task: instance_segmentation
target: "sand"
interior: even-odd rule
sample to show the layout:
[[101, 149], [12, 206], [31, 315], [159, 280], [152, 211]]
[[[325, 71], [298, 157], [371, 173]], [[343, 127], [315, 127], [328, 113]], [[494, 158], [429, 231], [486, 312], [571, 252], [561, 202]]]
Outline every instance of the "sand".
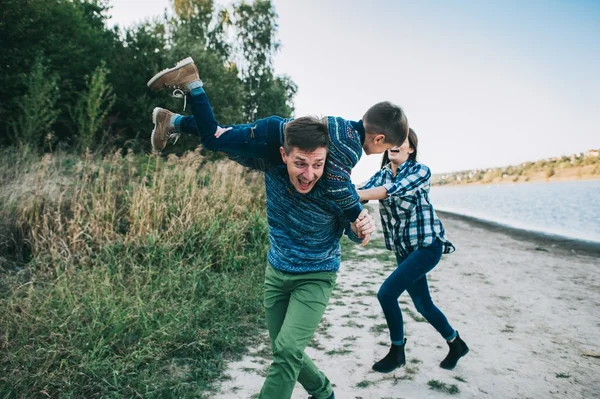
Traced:
[[[407, 365], [389, 374], [371, 372], [371, 365], [387, 353], [389, 340], [384, 318], [376, 298], [376, 291], [394, 266], [383, 249], [372, 247], [352, 249], [356, 255], [343, 263], [338, 276], [338, 286], [313, 341], [307, 352], [332, 381], [337, 399], [405, 398], [600, 398], [600, 246], [536, 235], [492, 225], [445, 213], [440, 214], [450, 239], [458, 249], [455, 253], [444, 256], [439, 265], [428, 275], [433, 299], [470, 347], [470, 353], [451, 371], [440, 369], [439, 363], [447, 353], [447, 345], [434, 329], [417, 314], [406, 292], [400, 298], [407, 339]], [[265, 333], [242, 361], [231, 362], [216, 393], [208, 394], [212, 398], [251, 398], [259, 392], [269, 363], [269, 350]], [[298, 383], [292, 398], [308, 398], [306, 392]]]

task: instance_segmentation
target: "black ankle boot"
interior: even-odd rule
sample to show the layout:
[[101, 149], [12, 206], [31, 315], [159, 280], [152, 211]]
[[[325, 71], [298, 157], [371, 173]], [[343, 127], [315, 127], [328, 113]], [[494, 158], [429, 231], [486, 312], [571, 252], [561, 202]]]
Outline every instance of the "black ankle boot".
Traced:
[[405, 358], [405, 353], [404, 351], [406, 340], [405, 338], [403, 345], [396, 345], [392, 344], [389, 353], [381, 360], [375, 363], [372, 367], [373, 370], [384, 373], [389, 373], [397, 368], [402, 366], [406, 363]]
[[465, 342], [462, 340], [457, 331], [457, 335], [454, 341], [447, 343], [449, 347], [449, 352], [445, 359], [440, 363], [440, 367], [446, 369], [450, 370], [454, 368], [460, 358], [466, 355], [469, 351], [469, 349]]

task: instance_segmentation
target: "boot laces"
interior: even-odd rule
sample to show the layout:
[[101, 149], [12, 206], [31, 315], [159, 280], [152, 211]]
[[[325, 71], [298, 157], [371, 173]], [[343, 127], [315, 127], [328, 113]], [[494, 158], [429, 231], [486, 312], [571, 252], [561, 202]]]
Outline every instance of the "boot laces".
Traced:
[[183, 111], [187, 110], [186, 109], [187, 102], [186, 93], [185, 91], [178, 87], [176, 87], [173, 92], [172, 95], [172, 97], [177, 98], [183, 98], [184, 102]]
[[167, 140], [173, 140], [172, 143], [173, 145], [176, 144], [176, 143], [181, 136], [181, 133], [176, 132], [172, 132], [167, 135]]

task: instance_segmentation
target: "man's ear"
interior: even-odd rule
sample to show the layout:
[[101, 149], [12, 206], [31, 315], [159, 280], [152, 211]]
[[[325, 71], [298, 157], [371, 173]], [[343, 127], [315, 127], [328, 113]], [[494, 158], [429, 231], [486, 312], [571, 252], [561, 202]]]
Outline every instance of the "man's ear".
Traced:
[[280, 152], [282, 159], [283, 163], [286, 164], [287, 164], [287, 156], [283, 147], [281, 145], [280, 148]]

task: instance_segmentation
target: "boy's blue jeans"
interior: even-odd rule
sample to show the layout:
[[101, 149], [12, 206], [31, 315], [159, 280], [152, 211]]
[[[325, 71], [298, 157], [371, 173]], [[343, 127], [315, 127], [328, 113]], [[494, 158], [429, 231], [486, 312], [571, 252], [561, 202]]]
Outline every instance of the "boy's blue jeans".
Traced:
[[203, 89], [194, 89], [193, 94], [188, 94], [188, 99], [193, 116], [183, 116], [176, 123], [176, 127], [183, 133], [199, 135], [203, 146], [207, 149], [213, 151], [220, 151], [232, 156], [238, 156], [254, 158], [260, 158], [274, 162], [282, 163], [279, 149], [283, 142], [282, 125], [286, 120], [275, 116], [257, 120], [252, 124], [222, 125], [220, 126], [233, 128], [216, 139], [214, 135], [218, 125], [208, 98]]
[[377, 296], [383, 310], [388, 326], [392, 343], [400, 345], [404, 343], [404, 334], [402, 314], [398, 302], [398, 297], [407, 290], [418, 312], [448, 341], [456, 335], [455, 330], [451, 327], [443, 313], [434, 305], [430, 295], [426, 274], [435, 267], [441, 258], [443, 246], [438, 238], [432, 245], [419, 248], [403, 259], [397, 255], [398, 267], [384, 282], [380, 288]]

